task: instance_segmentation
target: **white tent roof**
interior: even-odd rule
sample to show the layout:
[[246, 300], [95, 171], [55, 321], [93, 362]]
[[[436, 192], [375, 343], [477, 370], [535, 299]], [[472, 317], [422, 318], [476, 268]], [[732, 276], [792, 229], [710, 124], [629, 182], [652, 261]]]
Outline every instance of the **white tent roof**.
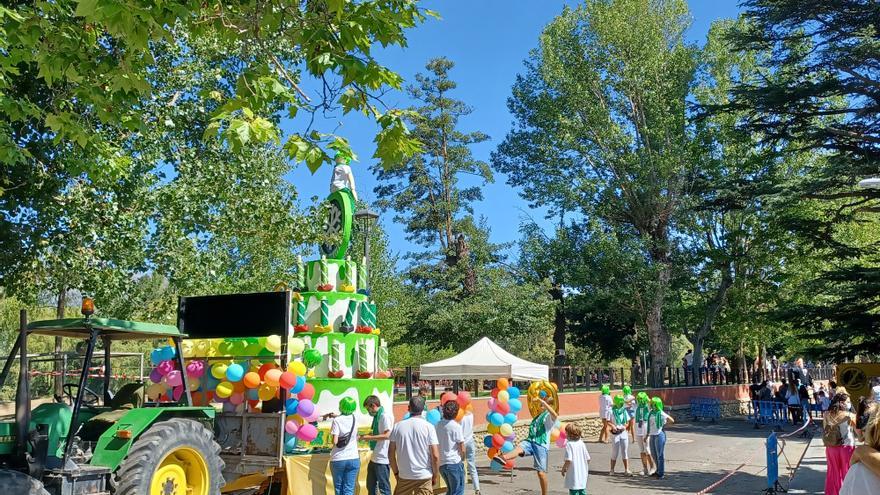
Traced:
[[519, 380], [533, 380], [548, 379], [548, 366], [530, 362], [510, 354], [486, 336], [469, 348], [453, 357], [420, 366], [420, 379], [428, 380], [447, 379], [495, 379], [503, 377], [507, 377]]

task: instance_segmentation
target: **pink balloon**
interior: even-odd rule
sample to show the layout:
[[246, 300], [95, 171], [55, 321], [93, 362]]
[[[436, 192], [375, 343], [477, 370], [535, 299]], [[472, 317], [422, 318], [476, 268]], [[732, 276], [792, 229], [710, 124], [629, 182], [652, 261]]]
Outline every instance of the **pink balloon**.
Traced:
[[158, 372], [163, 376], [167, 375], [171, 371], [175, 369], [174, 361], [170, 360], [166, 360], [161, 362], [157, 367]]
[[180, 371], [176, 370], [172, 370], [165, 375], [165, 379], [167, 384], [172, 387], [177, 387], [182, 385], [182, 377]]
[[229, 398], [229, 403], [230, 403], [237, 406], [238, 405], [242, 404], [244, 401], [244, 394], [242, 393], [233, 393]]
[[174, 400], [177, 401], [182, 397], [184, 391], [182, 386], [177, 386], [173, 388], [173, 390], [172, 394]]
[[496, 407], [497, 401], [494, 397], [488, 399], [487, 404], [489, 410], [494, 412], [496, 411]]
[[288, 434], [293, 435], [295, 435], [299, 429], [299, 425], [294, 421], [290, 420], [285, 423], [285, 430]]
[[195, 378], [198, 378], [204, 375], [205, 371], [205, 365], [204, 361], [199, 360], [195, 360], [190, 362], [186, 365], [186, 369], [188, 376], [191, 376]]
[[302, 400], [306, 399], [310, 400], [314, 397], [315, 391], [314, 386], [307, 382], [303, 389], [298, 394], [298, 399], [302, 401]]
[[562, 448], [564, 448], [566, 443], [566, 439], [563, 437], [561, 436], [557, 438], [556, 443], [557, 447]]
[[305, 442], [310, 442], [316, 438], [318, 434], [317, 428], [313, 425], [307, 423], [300, 426], [296, 434], [297, 438]]

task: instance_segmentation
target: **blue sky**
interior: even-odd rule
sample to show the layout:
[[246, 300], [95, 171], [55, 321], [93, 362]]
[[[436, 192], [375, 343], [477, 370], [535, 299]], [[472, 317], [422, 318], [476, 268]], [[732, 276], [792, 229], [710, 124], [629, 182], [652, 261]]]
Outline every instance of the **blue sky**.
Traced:
[[[441, 14], [442, 19], [429, 21], [409, 32], [409, 46], [404, 49], [395, 48], [379, 51], [379, 61], [398, 72], [409, 82], [417, 72], [424, 72], [424, 65], [431, 57], [446, 56], [456, 64], [450, 76], [459, 84], [454, 96], [473, 107], [473, 113], [461, 121], [462, 131], [481, 130], [492, 138], [472, 148], [476, 158], [488, 161], [490, 154], [503, 139], [512, 121], [505, 104], [514, 80], [530, 50], [536, 47], [541, 29], [567, 5], [577, 5], [576, 1], [544, 0], [427, 0], [422, 5]], [[530, 216], [543, 225], [543, 212], [530, 210], [514, 189], [506, 184], [504, 175], [495, 173], [495, 182], [483, 187], [484, 201], [474, 205], [476, 214], [486, 218], [492, 230], [492, 241], [497, 243], [512, 242], [519, 239], [519, 225]], [[376, 161], [371, 158], [374, 151], [373, 140], [377, 127], [365, 118], [350, 114], [343, 119], [322, 122], [320, 131], [334, 131], [349, 139], [360, 159], [353, 166], [359, 196], [369, 202], [376, 200], [373, 190], [375, 179], [368, 168]], [[702, 44], [711, 23], [717, 19], [735, 17], [739, 11], [736, 0], [689, 0], [693, 22], [688, 34], [689, 40]], [[313, 196], [324, 197], [328, 192], [330, 168], [324, 166], [313, 176], [304, 165], [299, 165], [288, 178], [297, 187], [302, 202], [309, 203]], [[392, 250], [402, 253], [421, 249], [405, 240], [402, 226], [392, 221], [389, 211], [379, 220], [390, 236]], [[383, 98], [389, 106], [406, 107], [411, 103], [403, 93], [394, 93]], [[296, 127], [289, 122], [283, 130], [295, 133]]]

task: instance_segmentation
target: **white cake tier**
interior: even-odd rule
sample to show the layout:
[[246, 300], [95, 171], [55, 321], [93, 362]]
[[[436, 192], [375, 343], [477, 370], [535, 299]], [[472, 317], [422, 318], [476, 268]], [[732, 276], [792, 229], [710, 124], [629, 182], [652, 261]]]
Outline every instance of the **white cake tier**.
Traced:
[[[349, 292], [354, 292], [358, 289], [357, 270], [357, 265], [354, 261], [346, 260], [327, 259], [323, 260], [308, 261], [306, 264], [306, 286], [309, 291], [318, 291], [320, 286], [326, 284], [330, 286], [329, 291], [345, 291], [342, 289], [347, 288]], [[324, 275], [325, 268], [327, 273]]]

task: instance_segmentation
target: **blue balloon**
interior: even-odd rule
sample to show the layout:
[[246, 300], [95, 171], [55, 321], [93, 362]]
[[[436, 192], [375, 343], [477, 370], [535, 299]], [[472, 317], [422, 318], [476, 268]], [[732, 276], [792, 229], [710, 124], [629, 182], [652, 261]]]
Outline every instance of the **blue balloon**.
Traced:
[[508, 402], [508, 405], [510, 409], [510, 412], [515, 414], [519, 412], [522, 408], [522, 403], [520, 399], [515, 398], [511, 398]]
[[302, 391], [306, 383], [305, 378], [301, 376], [297, 376], [296, 381], [294, 385], [290, 390], [290, 394], [297, 394]]
[[501, 426], [504, 422], [504, 415], [503, 417], [500, 413], [494, 412], [490, 414], [489, 419], [490, 423], [491, 423], [496, 426]]
[[[285, 410], [288, 415], [292, 415], [296, 414], [297, 409], [298, 405], [298, 399], [294, 398], [288, 398], [285, 404]], [[256, 391], [256, 389], [253, 390]]]
[[427, 414], [427, 419], [430, 424], [434, 425], [438, 424], [441, 419], [441, 415], [440, 411], [436, 409], [431, 409]]
[[516, 423], [517, 419], [517, 415], [513, 413], [509, 413], [504, 416], [504, 422], [512, 425]]
[[507, 453], [513, 450], [514, 448], [513, 443], [510, 441], [505, 441], [501, 448], [502, 453]]
[[495, 472], [500, 472], [503, 470], [504, 466], [501, 462], [494, 460], [490, 463], [490, 469]]
[[176, 355], [176, 349], [172, 346], [165, 346], [160, 349], [160, 353], [163, 360], [169, 360], [173, 359]]
[[159, 365], [164, 359], [162, 358], [162, 354], [160, 349], [155, 349], [151, 351], [150, 355], [150, 359], [151, 363], [155, 366]]
[[204, 386], [206, 390], [212, 391], [216, 389], [216, 387], [221, 381], [217, 379], [209, 372], [204, 374]]
[[243, 378], [245, 371], [242, 365], [235, 363], [228, 365], [226, 372], [226, 377], [228, 381], [233, 382], [238, 382]]
[[484, 438], [484, 445], [488, 448], [492, 448], [493, 446], [492, 435], [486, 435]]
[[511, 386], [507, 389], [509, 396], [510, 399], [517, 399], [520, 397], [521, 393], [518, 387], [512, 386]]
[[292, 435], [286, 434], [285, 445], [285, 449], [288, 453], [295, 450], [297, 444], [297, 440], [296, 436]]
[[542, 390], [539, 393], [540, 398], [542, 398], [542, 399], [547, 397], [547, 395], [546, 391]]
[[491, 416], [493, 413], [492, 411], [488, 411], [486, 415], [486, 421], [491, 422]]
[[259, 398], [258, 389], [254, 388], [256, 389], [247, 389], [245, 393], [246, 396], [248, 400], [259, 400]]

